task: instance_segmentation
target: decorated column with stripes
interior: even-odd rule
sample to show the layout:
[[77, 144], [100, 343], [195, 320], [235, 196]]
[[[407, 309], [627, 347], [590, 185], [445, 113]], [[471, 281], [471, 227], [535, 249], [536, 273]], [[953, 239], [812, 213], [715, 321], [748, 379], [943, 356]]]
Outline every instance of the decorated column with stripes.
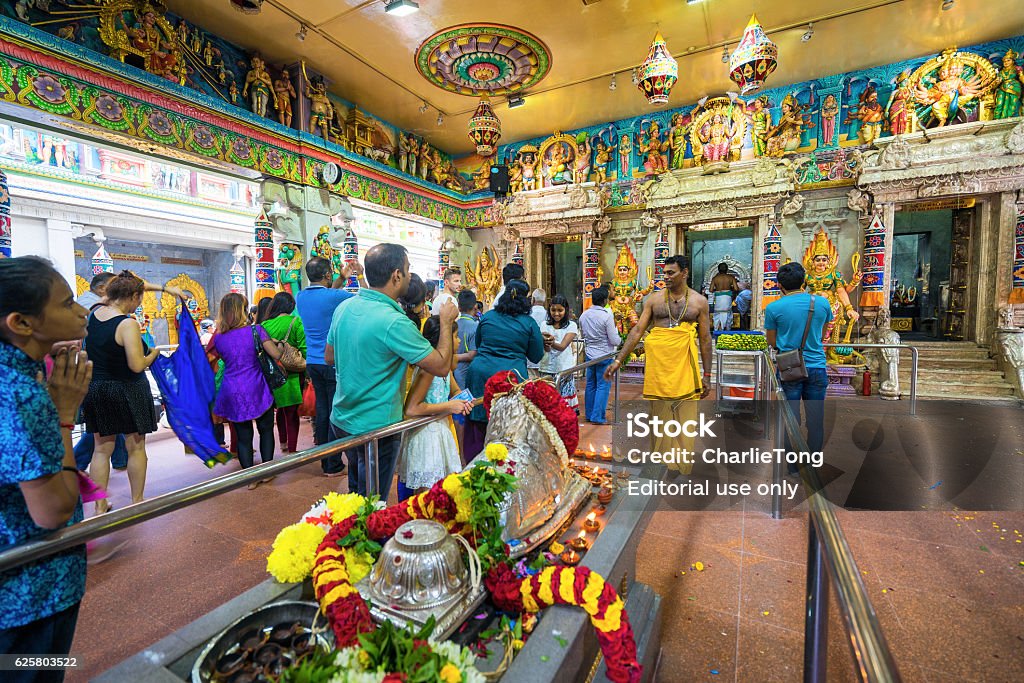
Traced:
[[522, 248], [522, 241], [517, 239], [515, 243], [514, 250], [510, 258], [510, 262], [525, 267], [524, 254]]
[[[342, 246], [342, 261], [346, 262], [357, 261], [359, 253], [357, 236], [351, 228], [346, 228], [345, 235]], [[344, 289], [348, 292], [355, 293], [359, 290], [358, 276], [353, 273], [349, 277]]]
[[115, 270], [113, 260], [105, 249], [102, 241], [97, 241], [98, 248], [91, 260], [91, 267], [93, 276], [103, 273], [111, 273]]
[[864, 238], [861, 287], [862, 291], [859, 302], [860, 307], [870, 306], [877, 307], [886, 305], [886, 294], [884, 290], [885, 250], [886, 229], [880, 215], [876, 211], [865, 231]]
[[1017, 210], [1015, 230], [1014, 255], [1012, 277], [1012, 287], [1008, 301], [1011, 305], [1024, 303], [1024, 204], [1017, 204]]
[[669, 254], [668, 230], [662, 226], [658, 231], [654, 248], [654, 270], [653, 277], [655, 290], [658, 291], [665, 289], [664, 267]]
[[781, 249], [782, 241], [776, 218], [772, 215], [763, 244], [763, 279], [761, 303], [762, 308], [780, 297], [780, 292], [777, 280], [777, 275], [781, 262]]
[[603, 239], [599, 237], [589, 236], [585, 245], [583, 263], [583, 310], [588, 309], [592, 304], [592, 293], [600, 284], [599, 280], [600, 274], [600, 252]]
[[12, 230], [10, 214], [10, 196], [6, 174], [0, 169], [0, 258], [10, 258], [12, 254]]
[[255, 290], [253, 298], [254, 305], [265, 298], [271, 298], [276, 294], [275, 255], [272, 223], [267, 217], [265, 210], [261, 211], [255, 222], [254, 236], [255, 250]]
[[237, 258], [236, 258], [229, 272], [230, 276], [230, 292], [245, 295], [246, 291], [246, 279], [245, 272]]
[[445, 275], [450, 265], [450, 251], [448, 248], [448, 243], [446, 239], [442, 244], [438, 252], [438, 268], [437, 275], [439, 284], [438, 285], [442, 292], [444, 288], [444, 281]]

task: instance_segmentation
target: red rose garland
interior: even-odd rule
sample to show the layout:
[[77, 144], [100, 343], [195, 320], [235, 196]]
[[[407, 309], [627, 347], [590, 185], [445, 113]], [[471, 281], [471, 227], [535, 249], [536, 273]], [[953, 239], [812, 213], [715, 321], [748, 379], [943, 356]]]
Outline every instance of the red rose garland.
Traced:
[[[547, 381], [530, 381], [522, 385], [523, 395], [540, 410], [555, 429], [562, 440], [567, 453], [571, 455], [576, 450], [579, 440], [579, 431], [578, 416], [568, 405], [557, 389]], [[488, 380], [485, 386], [484, 406], [489, 417], [492, 402], [495, 397], [509, 393], [519, 384], [515, 373], [508, 371], [496, 373]]]

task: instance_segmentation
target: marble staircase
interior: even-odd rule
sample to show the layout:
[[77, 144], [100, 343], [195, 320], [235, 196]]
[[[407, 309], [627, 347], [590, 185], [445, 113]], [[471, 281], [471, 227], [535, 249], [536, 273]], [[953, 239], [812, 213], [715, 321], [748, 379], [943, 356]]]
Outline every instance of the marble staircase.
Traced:
[[[970, 342], [911, 342], [907, 344], [917, 347], [919, 352], [919, 365], [917, 395], [923, 399], [1017, 401], [1013, 388], [998, 368], [996, 361], [989, 357], [989, 350]], [[901, 389], [904, 398], [909, 398], [911, 366], [909, 353], [905, 352], [901, 354], [899, 373]]]

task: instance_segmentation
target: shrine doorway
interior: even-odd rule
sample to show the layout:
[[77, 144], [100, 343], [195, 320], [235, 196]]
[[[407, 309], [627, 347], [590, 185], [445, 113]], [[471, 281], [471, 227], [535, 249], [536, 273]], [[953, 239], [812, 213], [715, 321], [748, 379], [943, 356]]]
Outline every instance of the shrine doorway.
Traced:
[[544, 288], [549, 299], [557, 293], [567, 298], [574, 315], [577, 320], [583, 309], [583, 257], [582, 240], [577, 240], [543, 244], [545, 265], [543, 271], [545, 275], [543, 283], [530, 283]]
[[974, 211], [970, 206], [964, 207], [961, 199], [961, 208], [930, 208], [930, 204], [906, 205], [895, 216], [891, 282], [889, 295], [892, 330], [899, 332], [903, 341], [963, 341], [970, 336], [967, 323], [973, 298], [971, 290], [971, 241]]
[[[755, 289], [760, 285], [753, 284], [754, 242], [754, 227], [748, 224], [724, 225], [719, 224], [714, 226], [695, 226], [688, 229], [685, 235], [685, 249], [690, 265], [690, 277], [689, 286], [707, 296], [711, 296], [711, 280], [718, 272], [719, 264], [725, 263], [728, 273], [735, 276], [742, 286], [745, 284]], [[733, 328], [740, 328], [739, 314], [733, 304], [734, 315]]]

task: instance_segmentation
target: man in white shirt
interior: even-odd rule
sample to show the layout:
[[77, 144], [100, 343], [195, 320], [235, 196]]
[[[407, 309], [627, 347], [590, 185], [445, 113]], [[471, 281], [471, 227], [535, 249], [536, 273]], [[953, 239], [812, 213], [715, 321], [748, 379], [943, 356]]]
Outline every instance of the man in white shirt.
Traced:
[[[532, 292], [532, 306], [530, 315], [537, 323], [542, 330], [547, 321], [546, 296], [545, 290], [538, 288]], [[527, 361], [527, 369], [531, 380], [540, 377], [539, 364]]]
[[461, 269], [457, 266], [450, 266], [445, 272], [443, 282], [444, 286], [437, 294], [432, 303], [431, 310], [433, 312], [439, 311], [441, 306], [447, 301], [450, 301], [458, 307], [458, 297], [459, 293], [462, 289], [462, 274]]
[[[615, 326], [614, 315], [606, 306], [609, 294], [608, 289], [602, 286], [592, 291], [592, 306], [582, 313], [579, 319], [579, 329], [585, 343], [587, 361], [610, 354], [619, 346], [621, 339]], [[595, 424], [607, 424], [606, 412], [611, 383], [604, 378], [604, 372], [614, 359], [610, 358], [586, 369], [585, 418]]]

